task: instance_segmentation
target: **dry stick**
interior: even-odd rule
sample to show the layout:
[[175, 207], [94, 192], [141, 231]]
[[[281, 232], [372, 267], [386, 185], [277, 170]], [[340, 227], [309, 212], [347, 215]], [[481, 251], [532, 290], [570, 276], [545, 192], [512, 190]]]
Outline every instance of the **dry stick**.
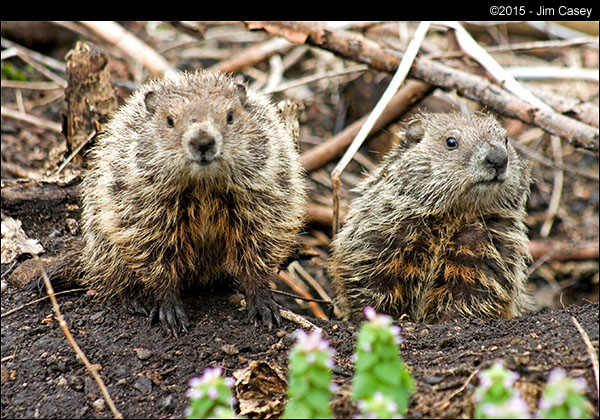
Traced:
[[115, 418], [122, 419], [123, 417], [114, 404], [102, 379], [98, 374], [96, 368], [91, 364], [82, 350], [74, 339], [68, 327], [60, 310], [53, 287], [42, 264], [37, 256], [36, 258], [37, 262], [45, 284], [47, 293], [51, 301], [55, 317], [67, 340], [74, 350], [76, 354], [84, 364], [88, 371], [97, 383], [110, 410]]
[[[586, 37], [577, 38], [562, 40], [538, 41], [518, 43], [499, 45], [486, 47], [485, 49], [488, 53], [497, 52], [532, 50], [543, 50], [567, 47], [593, 43], [598, 43], [598, 37]], [[427, 55], [427, 58], [455, 58], [464, 56], [466, 53], [463, 51], [453, 51], [436, 54], [431, 54]]]
[[26, 52], [22, 50], [18, 50], [18, 56], [24, 61], [46, 77], [51, 80], [60, 85], [61, 87], [66, 88], [67, 86], [67, 81], [50, 71], [30, 57]]
[[542, 258], [547, 254], [552, 253], [551, 259], [557, 261], [582, 260], [593, 260], [599, 258], [599, 249], [598, 238], [581, 243], [570, 243], [563, 241], [535, 240], [531, 240], [529, 248], [533, 259], [536, 260]]
[[446, 398], [440, 402], [436, 404], [437, 408], [442, 408], [442, 406], [446, 404], [454, 397], [462, 392], [468, 385], [473, 378], [478, 373], [480, 369], [479, 368], [477, 369], [471, 373], [465, 382], [461, 387], [454, 391]]
[[597, 402], [599, 399], [600, 394], [599, 373], [599, 364], [597, 355], [595, 350], [587, 333], [583, 328], [575, 317], [571, 315], [571, 320], [581, 335], [584, 342], [593, 367], [593, 372], [595, 377], [597, 393]]
[[[311, 172], [321, 167], [341, 154], [348, 146], [352, 141], [366, 121], [366, 116], [351, 124], [342, 131], [329, 139], [315, 146], [301, 154], [300, 160], [307, 172]], [[404, 86], [396, 93], [373, 127], [373, 132], [385, 126], [408, 110], [409, 107], [416, 102], [433, 89], [432, 86], [422, 82], [413, 80], [408, 80]]]
[[62, 134], [62, 128], [61, 124], [55, 123], [51, 121], [47, 120], [28, 114], [19, 112], [2, 106], [0, 112], [2, 116], [5, 116], [17, 120], [21, 121], [26, 122], [35, 126], [52, 131], [59, 134]]
[[[291, 288], [297, 293], [306, 298], [312, 300], [313, 298], [307, 290], [306, 290], [291, 279], [289, 277], [286, 273], [282, 272], [278, 272], [277, 276], [281, 279]], [[328, 319], [325, 314], [317, 303], [313, 301], [308, 301], [308, 304], [312, 311], [315, 316], [322, 319]]]
[[512, 142], [512, 145], [529, 160], [534, 160], [547, 167], [555, 169], [560, 169], [592, 180], [597, 182], [600, 181], [600, 176], [597, 172], [587, 171], [565, 163], [561, 163], [560, 165], [521, 143], [517, 142]]
[[[546, 212], [545, 219], [540, 231], [540, 236], [543, 238], [547, 238], [549, 234], [559, 207], [562, 193], [564, 177], [564, 171], [561, 169], [554, 169], [554, 177], [553, 188], [550, 203]], [[562, 152], [561, 141], [558, 136], [550, 136], [554, 162], [558, 165], [562, 164]]]
[[[452, 68], [432, 60], [421, 57], [415, 59], [409, 75], [430, 84], [448, 90], [456, 90], [459, 94], [479, 102], [502, 115], [519, 119], [525, 123], [537, 126], [552, 134], [558, 135], [564, 138], [575, 147], [592, 151], [597, 155], [599, 151], [599, 129], [555, 112], [540, 109], [520, 99], [485, 78]], [[365, 37], [348, 31], [328, 29], [308, 22], [246, 22], [250, 29], [262, 28], [272, 34], [285, 36], [294, 42], [311, 44], [328, 50], [348, 59], [364, 63], [375, 69], [390, 72], [395, 71], [401, 60], [395, 54], [402, 55], [385, 49], [376, 42]]]
[[[44, 300], [49, 299], [49, 296], [45, 296], [43, 297], [24, 304], [5, 312], [0, 315], [0, 318], [11, 315], [11, 314], [19, 311], [20, 310], [25, 308], [25, 307], [33, 305]], [[72, 289], [54, 293], [55, 296], [80, 291], [87, 290], [84, 288], [74, 288], [76, 289]]]
[[315, 330], [321, 330], [321, 329], [300, 315], [293, 312], [284, 308], [280, 308], [280, 313], [283, 318], [296, 323], [306, 330], [308, 331]]
[[237, 54], [232, 58], [218, 63], [210, 68], [224, 72], [235, 72], [244, 67], [251, 66], [262, 61], [279, 52], [283, 52], [291, 48], [294, 44], [283, 38], [276, 37], [252, 46], [245, 50]]
[[429, 21], [423, 21], [419, 25], [413, 38], [407, 48], [403, 59], [384, 93], [352, 142], [341, 159], [331, 173], [331, 177], [333, 189], [333, 234], [337, 233], [339, 229], [339, 197], [341, 186], [340, 174], [345, 168], [371, 131], [377, 120], [405, 79], [418, 52], [421, 44], [430, 25]]
[[497, 83], [505, 88], [525, 101], [541, 109], [552, 112], [551, 108], [525, 88], [511, 75], [496, 62], [471, 36], [457, 21], [450, 22], [435, 22], [451, 28], [455, 31], [456, 38], [462, 49], [483, 66], [497, 82]]
[[134, 35], [115, 22], [111, 21], [81, 21], [81, 23], [96, 34], [113, 45], [126, 53], [136, 60], [141, 62], [154, 76], [163, 76], [175, 70], [162, 56]]
[[331, 298], [321, 286], [302, 266], [298, 261], [295, 261], [290, 264], [289, 268], [295, 271], [297, 275], [301, 276], [305, 281], [309, 283], [311, 287], [316, 290], [320, 297], [333, 307], [334, 316], [339, 317], [341, 314], [340, 310]]
[[324, 74], [317, 74], [308, 76], [295, 80], [291, 81], [287, 83], [283, 83], [273, 87], [265, 90], [265, 93], [273, 93], [280, 92], [300, 86], [318, 81], [323, 79], [336, 77], [357, 72], [363, 72], [369, 68], [365, 65], [357, 65], [352, 67], [347, 68], [340, 71], [336, 71], [328, 72]]

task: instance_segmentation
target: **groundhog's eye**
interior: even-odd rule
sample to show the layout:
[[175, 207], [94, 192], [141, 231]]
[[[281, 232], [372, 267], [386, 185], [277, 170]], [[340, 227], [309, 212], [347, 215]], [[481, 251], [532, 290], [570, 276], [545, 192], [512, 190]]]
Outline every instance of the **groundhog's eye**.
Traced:
[[445, 142], [448, 149], [453, 150], [451, 149], [456, 149], [458, 146], [458, 141], [453, 137], [448, 137]]
[[171, 116], [167, 116], [166, 122], [167, 120], [167, 124], [169, 127], [173, 127], [174, 125], [174, 121], [172, 117]]
[[230, 109], [227, 113], [227, 123], [230, 124], [233, 122], [233, 111], [231, 110]]

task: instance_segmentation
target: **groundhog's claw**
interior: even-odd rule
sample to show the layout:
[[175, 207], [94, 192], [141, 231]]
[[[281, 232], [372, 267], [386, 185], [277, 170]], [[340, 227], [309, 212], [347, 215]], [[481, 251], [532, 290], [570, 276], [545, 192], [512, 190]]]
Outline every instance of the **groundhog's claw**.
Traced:
[[253, 321], [255, 326], [258, 326], [260, 317], [260, 322], [270, 330], [273, 326], [273, 320], [275, 321], [275, 325], [280, 326], [281, 318], [278, 305], [274, 300], [270, 292], [266, 289], [260, 289], [255, 292], [246, 294], [246, 304], [249, 320]]
[[181, 301], [179, 298], [170, 298], [157, 303], [151, 311], [149, 317], [151, 323], [156, 319], [159, 321], [164, 332], [177, 338], [179, 331], [187, 332], [190, 322], [186, 314]]

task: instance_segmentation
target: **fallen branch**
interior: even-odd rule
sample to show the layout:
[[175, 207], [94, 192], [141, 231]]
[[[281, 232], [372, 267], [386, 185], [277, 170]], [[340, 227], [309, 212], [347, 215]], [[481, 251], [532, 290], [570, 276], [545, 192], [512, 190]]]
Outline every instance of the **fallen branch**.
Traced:
[[547, 254], [551, 254], [550, 260], [558, 261], [581, 260], [591, 260], [599, 258], [599, 247], [598, 240], [587, 241], [582, 243], [571, 243], [560, 241], [536, 240], [532, 240], [530, 243], [530, 252], [534, 260], [536, 260], [546, 256]]
[[235, 72], [245, 67], [254, 65], [279, 52], [283, 53], [295, 45], [283, 38], [272, 38], [268, 40], [254, 45], [239, 53], [236, 53], [232, 59], [221, 61], [210, 68], [224, 72]]
[[[575, 147], [586, 149], [598, 154], [599, 150], [599, 129], [553, 111], [542, 110], [518, 98], [497, 85], [482, 77], [449, 67], [440, 63], [422, 57], [415, 60], [409, 75], [430, 84], [449, 90], [456, 90], [459, 94], [477, 101], [502, 115], [519, 119], [525, 123], [535, 125], [552, 134], [561, 136]], [[286, 36], [292, 42], [305, 43], [326, 49], [348, 59], [367, 64], [375, 69], [394, 73], [400, 63], [400, 58], [394, 53], [385, 49], [377, 43], [360, 35], [348, 31], [328, 29], [319, 24], [307, 22], [246, 22], [250, 29], [263, 29], [274, 35]]]
[[595, 379], [597, 392], [597, 401], [600, 395], [599, 372], [599, 365], [597, 353], [587, 333], [575, 317], [571, 315], [571, 320], [577, 329], [581, 336], [583, 340], [585, 345], [593, 367], [593, 371]]
[[120, 49], [137, 61], [141, 62], [153, 75], [162, 77], [167, 73], [175, 70], [161, 55], [138, 38], [117, 23], [112, 21], [81, 21], [81, 23], [100, 37], [114, 46]]
[[307, 290], [295, 282], [284, 272], [280, 270], [276, 275], [297, 293], [307, 299], [312, 300], [307, 302], [313, 313], [317, 317], [321, 319], [327, 320], [328, 318], [320, 307], [316, 302], [312, 301], [314, 299]]
[[[311, 172], [321, 167], [338, 156], [346, 149], [365, 122], [368, 117], [363, 117], [350, 125], [336, 135], [301, 154], [300, 160], [307, 172]], [[393, 121], [403, 114], [415, 103], [433, 89], [432, 86], [422, 82], [413, 80], [408, 80], [404, 86], [393, 96], [388, 105], [378, 119], [372, 129], [372, 133]]]
[[34, 126], [57, 133], [62, 135], [62, 128], [61, 124], [51, 121], [29, 114], [24, 113], [4, 107], [1, 107], [1, 112], [0, 110], [2, 116], [25, 122]]
[[78, 357], [83, 363], [98, 385], [104, 398], [104, 399], [115, 418], [122, 419], [123, 417], [116, 407], [102, 379], [97, 372], [97, 368], [92, 365], [73, 337], [68, 327], [60, 310], [55, 294], [54, 290], [42, 264], [39, 259], [35, 258], [38, 262], [40, 271], [46, 287], [47, 294], [51, 301], [55, 317], [67, 340], [72, 347]]
[[420, 23], [413, 38], [407, 47], [406, 52], [391, 81], [376, 105], [369, 115], [350, 145], [331, 173], [331, 178], [333, 189], [333, 223], [332, 230], [334, 234], [338, 232], [339, 226], [339, 198], [341, 186], [341, 182], [340, 175], [347, 165], [358, 151], [364, 141], [372, 130], [375, 124], [400, 86], [404, 81], [420, 48], [422, 42], [430, 26], [430, 22], [425, 21]]
[[[17, 307], [5, 312], [0, 315], [0, 319], [8, 316], [19, 311], [24, 308], [35, 304], [45, 300], [49, 299], [49, 296], [44, 296], [44, 297], [37, 299], [21, 305]], [[77, 288], [54, 293], [55, 296], [70, 293], [86, 290], [85, 288]]]

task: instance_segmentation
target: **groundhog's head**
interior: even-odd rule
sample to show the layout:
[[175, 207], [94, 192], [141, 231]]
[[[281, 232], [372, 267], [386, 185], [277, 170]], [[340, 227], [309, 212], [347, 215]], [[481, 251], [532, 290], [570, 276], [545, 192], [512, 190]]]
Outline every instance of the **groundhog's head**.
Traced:
[[397, 177], [402, 180], [401, 187], [404, 193], [414, 198], [426, 207], [440, 212], [491, 211], [521, 207], [529, 189], [529, 176], [526, 164], [516, 153], [508, 140], [507, 133], [493, 117], [481, 113], [473, 114], [450, 113], [421, 115], [410, 121], [404, 133], [405, 148], [397, 164]]
[[162, 157], [172, 156], [168, 164], [177, 165], [187, 173], [198, 178], [229, 176], [232, 169], [239, 165], [239, 160], [251, 160], [253, 155], [263, 153], [260, 148], [267, 149], [267, 139], [263, 132], [266, 123], [262, 119], [256, 99], [249, 96], [245, 85], [220, 73], [204, 71], [195, 73], [180, 73], [148, 85], [143, 93], [143, 107], [150, 126], [145, 130], [154, 137], [160, 147]]

